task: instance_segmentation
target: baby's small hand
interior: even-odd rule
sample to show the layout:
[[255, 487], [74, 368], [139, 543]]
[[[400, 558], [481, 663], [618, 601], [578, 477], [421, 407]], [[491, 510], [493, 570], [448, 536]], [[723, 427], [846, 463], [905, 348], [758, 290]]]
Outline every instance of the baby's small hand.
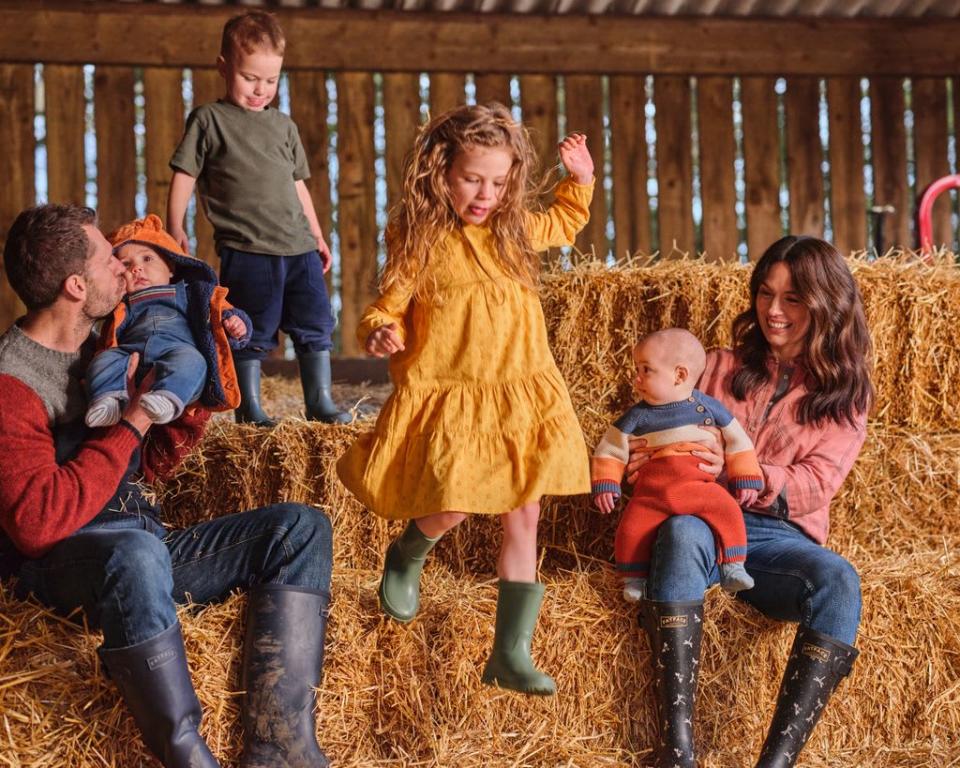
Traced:
[[613, 492], [602, 492], [604, 493], [599, 493], [594, 496], [594, 505], [604, 514], [609, 514], [616, 507], [617, 497]]
[[222, 324], [224, 329], [228, 335], [235, 339], [242, 339], [246, 333], [246, 326], [240, 316], [233, 315], [222, 320]]
[[752, 507], [756, 501], [759, 495], [759, 491], [755, 489], [745, 488], [740, 488], [735, 490], [734, 495], [737, 502], [743, 507]]
[[389, 323], [373, 331], [368, 337], [365, 346], [366, 352], [371, 355], [378, 357], [382, 357], [390, 355], [396, 352], [404, 350], [404, 345], [398, 332], [396, 323]]
[[594, 164], [593, 159], [587, 147], [587, 137], [581, 133], [572, 133], [561, 141], [558, 148], [561, 161], [575, 182], [579, 184], [589, 184], [594, 177]]

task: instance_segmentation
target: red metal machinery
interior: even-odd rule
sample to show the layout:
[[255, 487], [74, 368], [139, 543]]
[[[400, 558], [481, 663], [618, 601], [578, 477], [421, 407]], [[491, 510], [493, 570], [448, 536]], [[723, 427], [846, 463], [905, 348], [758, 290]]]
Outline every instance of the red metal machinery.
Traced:
[[918, 208], [917, 219], [920, 247], [923, 256], [928, 256], [933, 249], [932, 222], [931, 217], [932, 211], [935, 200], [939, 195], [948, 190], [960, 188], [960, 175], [954, 174], [938, 179], [930, 184], [922, 194]]

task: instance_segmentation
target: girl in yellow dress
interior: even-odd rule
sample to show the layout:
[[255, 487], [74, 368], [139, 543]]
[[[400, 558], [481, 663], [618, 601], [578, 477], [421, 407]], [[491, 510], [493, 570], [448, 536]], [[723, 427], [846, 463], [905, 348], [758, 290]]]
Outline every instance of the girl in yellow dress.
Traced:
[[412, 621], [419, 607], [419, 579], [426, 555], [443, 534], [464, 520], [467, 513], [500, 515], [503, 527], [494, 646], [482, 676], [485, 683], [544, 696], [555, 692], [554, 680], [534, 667], [529, 648], [545, 589], [536, 576], [536, 538], [541, 496], [590, 492], [587, 449], [564, 383], [550, 351], [538, 292], [540, 250], [572, 243], [589, 218], [594, 166], [583, 134], [572, 134], [559, 143], [559, 156], [569, 175], [555, 189], [556, 202], [544, 213], [531, 213], [536, 189], [530, 177], [535, 155], [525, 130], [501, 104], [460, 107], [434, 118], [420, 131], [406, 165], [402, 199], [391, 215], [386, 234], [388, 257], [380, 281], [380, 298], [365, 310], [357, 334], [369, 355], [389, 356], [394, 391], [382, 409], [373, 431], [362, 435], [337, 463], [340, 480], [365, 506], [384, 518], [411, 521], [387, 550], [379, 593], [382, 610], [400, 622]]

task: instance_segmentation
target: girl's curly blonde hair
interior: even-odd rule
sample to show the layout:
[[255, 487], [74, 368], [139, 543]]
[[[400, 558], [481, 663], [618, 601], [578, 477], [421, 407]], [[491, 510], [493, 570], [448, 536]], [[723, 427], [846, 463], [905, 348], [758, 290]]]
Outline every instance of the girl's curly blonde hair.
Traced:
[[492, 102], [484, 105], [462, 106], [435, 117], [422, 127], [405, 162], [401, 200], [391, 211], [385, 235], [388, 255], [379, 283], [380, 292], [398, 288], [419, 300], [437, 298], [436, 276], [427, 267], [446, 233], [463, 225], [455, 210], [446, 177], [455, 157], [464, 149], [474, 147], [503, 148], [512, 154], [513, 161], [497, 206], [485, 223], [493, 233], [497, 248], [496, 259], [504, 272], [534, 290], [539, 283], [539, 259], [526, 234], [526, 214], [536, 203], [538, 191], [532, 179], [537, 160], [527, 132], [501, 103]]

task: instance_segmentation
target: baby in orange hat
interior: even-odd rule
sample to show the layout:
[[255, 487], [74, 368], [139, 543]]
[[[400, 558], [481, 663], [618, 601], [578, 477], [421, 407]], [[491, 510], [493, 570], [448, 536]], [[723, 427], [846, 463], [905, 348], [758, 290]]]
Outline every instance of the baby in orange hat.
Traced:
[[242, 348], [249, 341], [252, 324], [244, 312], [226, 303], [226, 289], [219, 285], [214, 270], [204, 262], [187, 256], [163, 227], [161, 219], [153, 214], [125, 225], [108, 237], [126, 270], [127, 293], [101, 331], [98, 352], [88, 369], [87, 382], [90, 403], [85, 420], [89, 427], [105, 426], [117, 423], [128, 398], [126, 377], [131, 354], [140, 354], [139, 377], [152, 368], [156, 374], [150, 390], [141, 397], [141, 404], [155, 423], [166, 423], [177, 418], [188, 404], [198, 401], [212, 410], [233, 409], [240, 401], [230, 348]]

